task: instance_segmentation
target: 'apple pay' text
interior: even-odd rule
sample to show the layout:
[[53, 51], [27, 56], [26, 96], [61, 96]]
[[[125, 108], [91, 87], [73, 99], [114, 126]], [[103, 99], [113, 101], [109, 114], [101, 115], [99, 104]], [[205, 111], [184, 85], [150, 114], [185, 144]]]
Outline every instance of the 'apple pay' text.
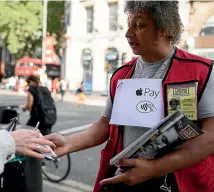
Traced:
[[152, 99], [156, 99], [160, 93], [160, 91], [151, 90], [150, 88], [144, 88], [146, 89], [139, 88], [141, 89], [136, 90], [136, 95], [139, 96], [149, 96], [154, 98]]

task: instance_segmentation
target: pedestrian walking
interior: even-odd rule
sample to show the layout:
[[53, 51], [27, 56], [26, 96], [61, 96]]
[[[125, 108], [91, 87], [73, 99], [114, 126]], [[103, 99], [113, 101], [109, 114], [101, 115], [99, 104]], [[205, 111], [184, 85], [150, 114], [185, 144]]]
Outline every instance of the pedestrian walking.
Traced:
[[59, 79], [58, 78], [54, 78], [52, 84], [52, 91], [54, 99], [58, 99], [57, 94], [58, 96], [59, 88]]
[[84, 92], [83, 81], [80, 83], [80, 85], [76, 91], [76, 103], [79, 104], [84, 104], [85, 100], [85, 96]]
[[67, 89], [67, 82], [62, 78], [60, 81], [59, 86], [61, 97], [61, 101], [63, 101], [65, 93], [66, 93]]

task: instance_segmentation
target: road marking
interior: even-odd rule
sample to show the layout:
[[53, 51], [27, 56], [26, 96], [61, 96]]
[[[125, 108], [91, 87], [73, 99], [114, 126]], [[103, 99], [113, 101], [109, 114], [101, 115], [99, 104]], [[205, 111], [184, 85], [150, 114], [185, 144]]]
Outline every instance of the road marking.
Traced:
[[88, 127], [92, 125], [93, 124], [87, 124], [85, 125], [79, 126], [70, 128], [59, 132], [61, 134], [71, 134], [82, 131], [86, 130]]
[[69, 121], [61, 121], [57, 122], [54, 126], [57, 126], [69, 124], [73, 124], [79, 122], [76, 120], [71, 120]]

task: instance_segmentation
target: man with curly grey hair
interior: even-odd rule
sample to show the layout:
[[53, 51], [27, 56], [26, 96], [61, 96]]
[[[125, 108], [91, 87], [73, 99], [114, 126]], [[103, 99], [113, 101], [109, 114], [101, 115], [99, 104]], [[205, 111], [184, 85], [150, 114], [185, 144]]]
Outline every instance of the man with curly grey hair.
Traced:
[[183, 31], [183, 26], [178, 10], [178, 2], [176, 1], [167, 1], [169, 2], [161, 1], [126, 1], [124, 12], [128, 15], [129, 20], [135, 16], [140, 16], [142, 20], [143, 19], [142, 14], [146, 11], [150, 13], [150, 18], [147, 18], [153, 20], [154, 27], [155, 27], [157, 31], [165, 33], [161, 35], [166, 35], [169, 39], [172, 45], [178, 44], [180, 41], [181, 35]]
[[[214, 177], [212, 176], [214, 171], [214, 108], [214, 97], [211, 97], [214, 91], [214, 73], [212, 69], [212, 61], [186, 52], [174, 46], [179, 42], [183, 30], [183, 26], [179, 14], [179, 5], [178, 1], [126, 1], [125, 6], [125, 12], [128, 17], [128, 28], [126, 34], [127, 40], [134, 54], [139, 56], [118, 69], [112, 76], [110, 86], [110, 91], [106, 106], [101, 118], [90, 126], [87, 130], [70, 136], [66, 136], [63, 142], [58, 139], [56, 135], [52, 135], [46, 136], [46, 139], [52, 140], [57, 146], [55, 153], [59, 155], [63, 155], [69, 152], [73, 152], [96, 146], [107, 141], [107, 145], [102, 152], [100, 163], [100, 167], [95, 185], [94, 192], [105, 191], [144, 191], [159, 192], [163, 191], [182, 192], [214, 192]], [[149, 128], [143, 127], [110, 125], [110, 119], [112, 115], [112, 109], [116, 92], [118, 79], [135, 78], [162, 79], [163, 85], [163, 96], [165, 116], [170, 113], [169, 102], [170, 98], [169, 93], [174, 93], [179, 100], [182, 107], [185, 101], [184, 112], [203, 129], [204, 134], [185, 143], [175, 151], [157, 159], [149, 161], [144, 159], [128, 159], [119, 161], [118, 166], [125, 167], [129, 167], [128, 171], [124, 173], [115, 174], [115, 168], [109, 166], [110, 159], [146, 132]]]

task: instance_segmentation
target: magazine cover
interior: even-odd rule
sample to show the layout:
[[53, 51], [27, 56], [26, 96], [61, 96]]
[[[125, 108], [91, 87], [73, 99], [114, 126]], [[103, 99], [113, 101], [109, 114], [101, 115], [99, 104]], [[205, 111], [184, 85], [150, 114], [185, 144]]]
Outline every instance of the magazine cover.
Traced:
[[180, 145], [186, 141], [193, 138], [203, 134], [200, 128], [194, 123], [190, 120], [178, 109], [172, 114], [163, 119], [158, 125], [151, 129], [125, 149], [120, 153], [110, 160], [110, 164], [113, 165], [120, 159], [143, 157], [147, 159], [154, 159], [162, 156], [174, 150]]

